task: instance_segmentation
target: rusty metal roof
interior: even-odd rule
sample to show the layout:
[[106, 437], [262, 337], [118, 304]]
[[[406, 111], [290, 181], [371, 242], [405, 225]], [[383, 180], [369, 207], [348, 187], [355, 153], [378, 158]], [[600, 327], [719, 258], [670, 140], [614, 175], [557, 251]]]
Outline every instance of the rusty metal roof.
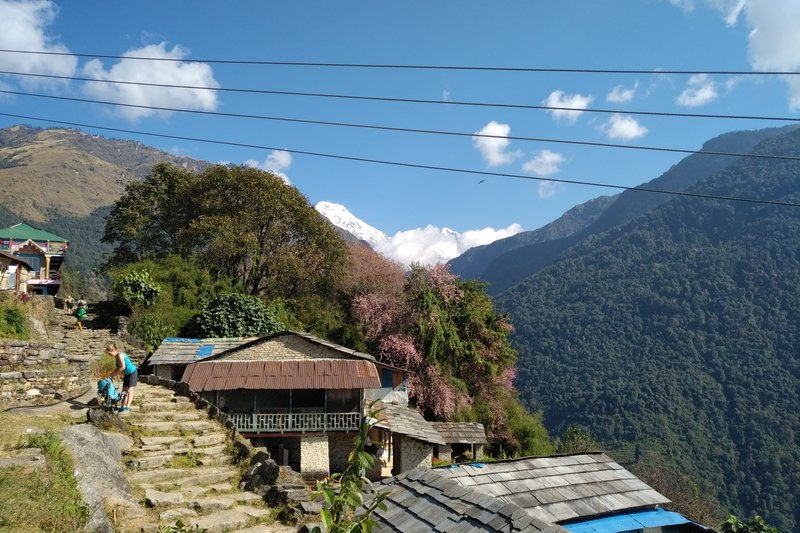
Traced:
[[273, 390], [282, 389], [359, 389], [380, 387], [380, 380], [376, 367], [372, 362], [363, 360], [325, 359], [324, 360], [238, 361], [218, 360], [193, 363], [187, 366], [182, 379], [195, 392], [241, 389]]

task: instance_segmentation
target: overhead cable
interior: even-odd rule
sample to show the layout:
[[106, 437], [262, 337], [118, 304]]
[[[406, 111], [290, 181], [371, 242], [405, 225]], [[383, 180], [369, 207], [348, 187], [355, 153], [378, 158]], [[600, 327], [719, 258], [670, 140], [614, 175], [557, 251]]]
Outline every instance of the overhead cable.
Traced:
[[234, 118], [240, 118], [339, 127], [409, 133], [478, 138], [485, 138], [586, 146], [687, 154], [692, 154], [797, 161], [800, 156], [765, 155], [750, 153], [695, 150], [665, 147], [658, 147], [596, 142], [508, 135], [498, 135], [474, 132], [474, 133], [453, 131], [398, 127], [383, 125], [304, 119], [289, 117], [197, 110], [145, 105], [54, 95], [0, 89], [0, 93], [66, 101], [126, 107], [130, 108]]
[[759, 75], [783, 75], [790, 76], [800, 74], [796, 71], [752, 71], [730, 70], [648, 69], [602, 69], [580, 68], [522, 67], [491, 66], [440, 65], [376, 63], [332, 62], [259, 60], [216, 59], [196, 58], [190, 59], [184, 58], [78, 53], [34, 50], [0, 49], [0, 53], [26, 54], [126, 60], [174, 62], [195, 62], [213, 64], [251, 65], [274, 66], [311, 67], [378, 69], [479, 71], [502, 72], [557, 73], [593, 74], [618, 74], [661, 75], [665, 74], [688, 75], [706, 74], [711, 75], [734, 75], [738, 76]]
[[510, 173], [505, 173], [453, 167], [439, 166], [353, 156], [254, 144], [140, 131], [102, 126], [23, 115], [0, 112], [0, 116], [107, 131], [186, 141], [273, 151], [274, 150], [288, 152], [292, 154], [348, 161], [433, 171], [495, 177], [501, 177], [537, 181], [547, 181], [566, 184], [581, 185], [628, 191], [656, 193], [684, 197], [713, 200], [730, 201], [786, 207], [800, 207], [800, 203], [742, 197], [725, 196], [684, 191], [673, 191], [640, 186], [634, 187], [598, 182], [547, 177], [541, 177]]
[[684, 113], [617, 109], [595, 108], [582, 108], [540, 105], [427, 99], [390, 97], [295, 91], [199, 86], [124, 80], [113, 80], [74, 76], [68, 76], [0, 70], [0, 75], [8, 75], [100, 83], [176, 89], [201, 90], [223, 92], [308, 97], [385, 102], [497, 108], [576, 112], [686, 118], [753, 120], [769, 121], [800, 122], [800, 117], [694, 113]]

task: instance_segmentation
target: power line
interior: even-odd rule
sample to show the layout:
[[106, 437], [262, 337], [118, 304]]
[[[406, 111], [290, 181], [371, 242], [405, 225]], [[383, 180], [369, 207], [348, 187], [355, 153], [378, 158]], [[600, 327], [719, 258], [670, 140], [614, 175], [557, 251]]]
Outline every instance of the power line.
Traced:
[[746, 115], [668, 112], [595, 108], [581, 108], [524, 104], [422, 99], [418, 98], [407, 98], [296, 91], [198, 86], [123, 80], [111, 80], [83, 77], [9, 71], [0, 71], [1, 75], [10, 75], [53, 79], [151, 87], [197, 90], [240, 93], [309, 97], [337, 99], [441, 105], [556, 111], [570, 111], [591, 113], [688, 118], [750, 120], [800, 122], [800, 117], [790, 117]]
[[560, 178], [548, 178], [509, 173], [494, 172], [463, 168], [429, 165], [328, 153], [218, 140], [149, 132], [109, 127], [0, 112], [0, 116], [100, 130], [187, 141], [264, 150], [275, 150], [288, 152], [293, 154], [348, 161], [433, 171], [495, 177], [503, 177], [536, 181], [547, 181], [566, 184], [581, 185], [628, 191], [646, 192], [693, 198], [730, 201], [787, 207], [800, 207], [800, 203], [727, 196], [657, 189], [646, 187], [635, 187], [580, 180], [572, 180]]
[[798, 71], [755, 71], [721, 70], [633, 69], [605, 69], [571, 68], [479, 66], [372, 63], [326, 62], [255, 60], [205, 59], [201, 58], [193, 59], [81, 53], [9, 49], [0, 49], [1, 53], [30, 54], [56, 56], [72, 56], [76, 57], [146, 61], [187, 62], [197, 62], [215, 64], [310, 67], [381, 69], [426, 70], [486, 71], [493, 72], [563, 73], [588, 74], [625, 74], [658, 75], [665, 74], [688, 75], [704, 74], [713, 75], [735, 75], [739, 76], [758, 75], [799, 75]]
[[676, 148], [630, 145], [596, 142], [508, 135], [508, 136], [478, 133], [400, 127], [381, 125], [320, 120], [275, 116], [186, 109], [116, 102], [100, 100], [25, 92], [0, 89], [0, 93], [76, 102], [118, 106], [129, 108], [235, 118], [240, 118], [317, 125], [397, 132], [475, 138], [484, 138], [573, 145], [686, 154], [693, 154], [795, 161], [800, 161], [800, 156], [765, 155], [740, 152], [702, 151]]

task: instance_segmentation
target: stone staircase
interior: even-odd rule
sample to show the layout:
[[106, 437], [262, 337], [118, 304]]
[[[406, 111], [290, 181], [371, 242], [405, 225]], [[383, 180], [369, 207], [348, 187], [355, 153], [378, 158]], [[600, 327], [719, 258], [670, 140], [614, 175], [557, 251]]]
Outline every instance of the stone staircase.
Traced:
[[126, 343], [109, 328], [103, 327], [101, 319], [95, 314], [90, 312], [84, 322], [84, 330], [76, 330], [76, 320], [73, 315], [62, 309], [55, 309], [55, 313], [51, 314], [48, 328], [51, 338], [57, 342], [65, 342], [69, 360], [79, 362], [89, 362], [100, 358], [103, 354], [108, 343], [112, 342], [117, 344], [121, 351], [127, 352], [136, 365], [145, 359], [146, 353]]
[[209, 419], [207, 411], [198, 408], [186, 397], [176, 395], [168, 388], [139, 382], [131, 412], [123, 418], [136, 437], [134, 446], [126, 451], [124, 457], [127, 478], [135, 495], [149, 509], [146, 517], [122, 521], [118, 526], [120, 532], [156, 531], [161, 527], [175, 524], [178, 519], [191, 528], [206, 530], [210, 533], [233, 531], [252, 533], [269, 532], [289, 532], [297, 529], [276, 523], [272, 512], [257, 494], [239, 491], [240, 469], [232, 464], [232, 449], [229, 433], [219, 422]]

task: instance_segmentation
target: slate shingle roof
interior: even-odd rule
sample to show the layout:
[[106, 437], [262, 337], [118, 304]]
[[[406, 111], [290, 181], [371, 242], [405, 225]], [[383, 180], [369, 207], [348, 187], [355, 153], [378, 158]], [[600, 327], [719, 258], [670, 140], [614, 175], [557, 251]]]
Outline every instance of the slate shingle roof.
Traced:
[[327, 358], [337, 359], [348, 358], [367, 360], [375, 363], [375, 358], [368, 354], [356, 351], [316, 337], [307, 333], [287, 330], [272, 335], [255, 339], [223, 352], [214, 354], [213, 359], [239, 360], [312, 359]]
[[603, 453], [571, 455], [522, 459], [483, 464], [479, 466], [462, 465], [444, 470], [450, 477], [464, 486], [524, 508], [533, 516], [547, 522], [553, 523], [634, 509], [650, 508], [670, 503], [669, 499], [657, 492]]
[[392, 489], [385, 511], [376, 511], [374, 517], [378, 523], [377, 531], [388, 532], [393, 531], [414, 533], [418, 531], [510, 531], [566, 533], [560, 522], [585, 519], [639, 509], [653, 509], [670, 501], [602, 453], [520, 459], [484, 464], [460, 465], [431, 469], [416, 469], [396, 477], [387, 479], [376, 486], [379, 490]]
[[206, 339], [184, 338], [165, 338], [149, 359], [149, 365], [178, 365], [191, 363], [223, 352], [255, 340], [255, 337], [236, 337], [234, 338], [212, 338]]
[[488, 444], [484, 427], [481, 423], [461, 422], [433, 422], [431, 423], [436, 430], [448, 444]]
[[387, 511], [377, 511], [373, 516], [377, 522], [376, 532], [424, 532], [433, 531], [445, 533], [456, 532], [475, 532], [479, 531], [567, 533], [561, 526], [546, 523], [532, 516], [520, 507], [463, 486], [447, 476], [445, 470], [418, 468], [376, 484], [377, 490], [387, 490], [391, 493], [386, 501]]
[[422, 416], [415, 408], [388, 402], [376, 402], [375, 409], [382, 409], [378, 417], [379, 421], [375, 426], [425, 442], [435, 444], [442, 445], [447, 444], [442, 437], [434, 428], [431, 422], [426, 421]]

